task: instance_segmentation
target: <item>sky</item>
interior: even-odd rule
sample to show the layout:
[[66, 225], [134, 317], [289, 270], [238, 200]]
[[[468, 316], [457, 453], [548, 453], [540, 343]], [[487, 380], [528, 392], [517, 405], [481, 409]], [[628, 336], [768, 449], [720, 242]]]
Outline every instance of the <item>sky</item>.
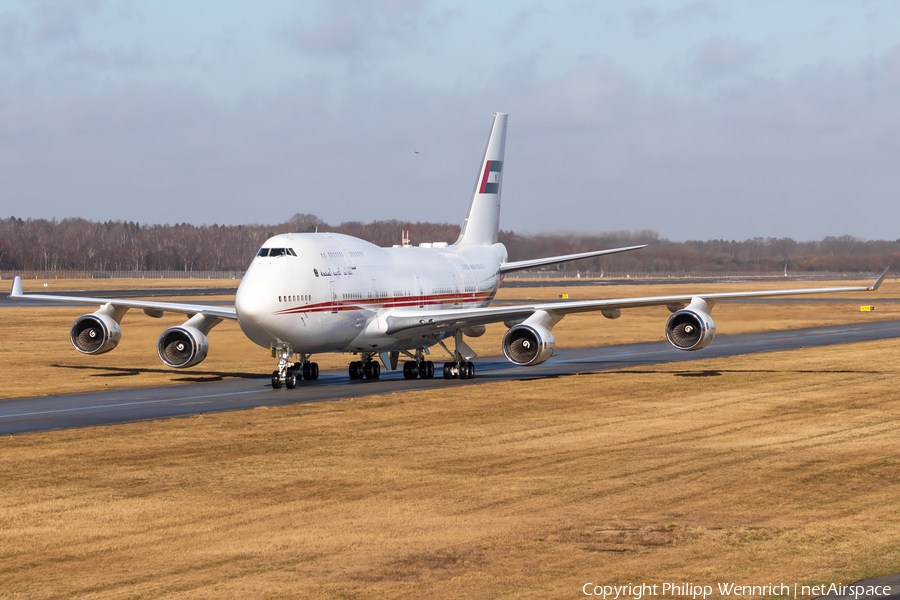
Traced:
[[425, 0], [261, 1], [0, 0], [0, 217], [113, 219], [146, 223], [281, 223], [296, 213], [312, 213], [330, 223], [391, 219], [462, 223], [495, 111], [510, 113], [504, 172], [501, 227], [525, 234], [653, 229], [671, 240], [788, 237], [804, 241], [840, 235], [893, 240], [900, 238], [900, 10], [897, 1], [814, 0], [701, 2], [657, 1], [429, 1]]

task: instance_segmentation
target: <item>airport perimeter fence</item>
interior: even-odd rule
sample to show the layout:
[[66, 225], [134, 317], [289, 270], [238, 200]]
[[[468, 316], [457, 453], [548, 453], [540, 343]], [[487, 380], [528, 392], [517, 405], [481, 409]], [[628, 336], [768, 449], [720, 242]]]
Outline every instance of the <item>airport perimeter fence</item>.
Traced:
[[25, 270], [21, 271], [0, 271], [0, 279], [4, 280], [11, 279], [16, 275], [26, 279], [231, 279], [240, 280], [243, 275], [243, 271], [188, 271], [176, 270], [154, 271], [79, 271], [61, 270], [57, 271], [51, 270]]
[[[770, 272], [762, 271], [675, 271], [653, 272], [599, 271], [522, 271], [506, 275], [505, 279], [624, 279], [628, 278], [649, 279], [705, 278], [772, 278], [776, 277], [830, 279], [864, 279], [876, 277], [879, 273], [865, 272], [783, 271]], [[187, 271], [177, 270], [155, 271], [115, 271], [24, 270], [20, 271], [0, 271], [0, 280], [10, 280], [17, 274], [24, 279], [222, 279], [241, 280], [244, 273], [240, 271]], [[899, 273], [891, 273], [891, 279], [896, 278]]]

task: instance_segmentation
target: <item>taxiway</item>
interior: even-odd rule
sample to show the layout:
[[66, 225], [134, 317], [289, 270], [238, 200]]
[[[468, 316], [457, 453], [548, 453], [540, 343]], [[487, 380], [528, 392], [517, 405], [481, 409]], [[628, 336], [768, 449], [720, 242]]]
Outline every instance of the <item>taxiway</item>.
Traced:
[[[187, 385], [23, 399], [0, 402], [0, 435], [6, 435], [186, 416], [212, 412], [250, 409], [255, 407], [317, 402], [370, 395], [475, 385], [503, 381], [558, 377], [572, 374], [614, 370], [637, 366], [688, 361], [753, 353], [787, 350], [855, 342], [900, 338], [900, 321], [882, 322], [764, 333], [719, 336], [712, 345], [698, 352], [682, 352], [663, 342], [580, 349], [560, 349], [545, 364], [529, 368], [517, 367], [499, 357], [476, 360], [476, 378], [472, 380], [404, 380], [401, 371], [383, 371], [381, 379], [376, 381], [350, 381], [344, 371], [323, 372], [317, 381], [303, 382], [294, 390], [272, 390], [267, 376]], [[714, 376], [716, 374], [703, 372], [694, 375]]]

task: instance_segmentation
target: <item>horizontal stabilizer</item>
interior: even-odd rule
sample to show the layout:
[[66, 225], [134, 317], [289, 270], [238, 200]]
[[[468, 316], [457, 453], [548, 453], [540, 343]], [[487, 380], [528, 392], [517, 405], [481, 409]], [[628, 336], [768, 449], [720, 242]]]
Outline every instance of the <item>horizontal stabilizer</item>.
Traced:
[[588, 252], [544, 258], [510, 262], [501, 264], [500, 269], [501, 274], [524, 270], [549, 265], [557, 264], [570, 261], [589, 258], [635, 250], [646, 247], [646, 245], [639, 245], [628, 247]]

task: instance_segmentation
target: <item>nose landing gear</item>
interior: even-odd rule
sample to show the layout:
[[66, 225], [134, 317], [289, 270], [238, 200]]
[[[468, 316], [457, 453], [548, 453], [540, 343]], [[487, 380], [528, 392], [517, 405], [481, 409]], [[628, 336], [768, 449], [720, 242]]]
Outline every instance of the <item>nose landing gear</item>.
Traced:
[[311, 354], [300, 354], [300, 362], [291, 363], [294, 353], [289, 344], [280, 344], [273, 349], [273, 354], [279, 358], [278, 369], [272, 373], [271, 382], [273, 389], [279, 389], [283, 386], [289, 389], [294, 389], [301, 379], [312, 380], [318, 379], [319, 373], [318, 363], [309, 361]]

